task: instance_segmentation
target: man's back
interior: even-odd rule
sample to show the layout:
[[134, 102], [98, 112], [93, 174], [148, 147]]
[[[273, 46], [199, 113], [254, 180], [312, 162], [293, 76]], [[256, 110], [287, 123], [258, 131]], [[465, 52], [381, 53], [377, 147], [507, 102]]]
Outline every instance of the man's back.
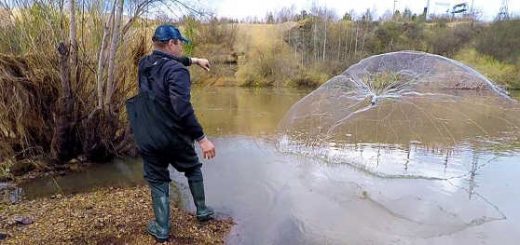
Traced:
[[147, 55], [140, 59], [138, 67], [138, 71], [139, 93], [147, 91], [150, 91], [156, 96], [165, 104], [169, 104], [168, 92], [168, 88], [165, 80], [167, 74], [176, 70], [182, 69], [186, 69], [183, 65], [171, 58], [170, 56], [159, 51], [155, 51], [149, 55]]
[[187, 134], [192, 140], [198, 140], [204, 137], [203, 130], [196, 117], [190, 101], [191, 97], [191, 85], [189, 72], [187, 68], [178, 61], [190, 62], [156, 50], [151, 54], [142, 58], [139, 63], [138, 73], [139, 81], [139, 92], [152, 92], [166, 108], [170, 109], [178, 120], [179, 127], [183, 129], [183, 133]]

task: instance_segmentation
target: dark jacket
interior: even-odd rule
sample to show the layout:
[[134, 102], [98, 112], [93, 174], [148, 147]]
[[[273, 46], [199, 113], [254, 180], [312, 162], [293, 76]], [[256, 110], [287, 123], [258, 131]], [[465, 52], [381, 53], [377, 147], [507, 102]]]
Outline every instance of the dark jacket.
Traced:
[[187, 57], [176, 57], [166, 53], [156, 50], [151, 54], [142, 58], [139, 63], [138, 70], [139, 88], [139, 92], [150, 91], [164, 104], [172, 110], [173, 114], [177, 117], [179, 125], [188, 136], [195, 140], [200, 140], [205, 136], [202, 128], [195, 115], [192, 105], [190, 101], [191, 97], [190, 92], [191, 86], [190, 75], [186, 66], [191, 64], [191, 60]]

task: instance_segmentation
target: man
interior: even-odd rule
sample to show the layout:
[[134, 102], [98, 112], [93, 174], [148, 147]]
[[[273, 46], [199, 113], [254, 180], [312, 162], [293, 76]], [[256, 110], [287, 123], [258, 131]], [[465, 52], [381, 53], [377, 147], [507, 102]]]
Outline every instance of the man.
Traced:
[[143, 159], [144, 175], [151, 189], [152, 203], [155, 219], [149, 222], [147, 230], [159, 242], [167, 241], [169, 234], [169, 185], [171, 180], [169, 176], [168, 167], [170, 163], [176, 170], [184, 173], [188, 180], [190, 191], [193, 197], [196, 208], [196, 216], [199, 221], [206, 221], [212, 218], [213, 210], [205, 205], [205, 197], [201, 165], [194, 148], [194, 141], [198, 142], [205, 159], [210, 159], [216, 156], [215, 148], [211, 141], [206, 137], [195, 115], [190, 100], [190, 89], [191, 85], [189, 72], [185, 65], [189, 65], [193, 62], [209, 71], [209, 62], [204, 59], [182, 57], [182, 45], [188, 41], [175, 26], [166, 24], [157, 27], [152, 38], [154, 49], [153, 53], [141, 59], [138, 66], [139, 88], [139, 94], [128, 101], [127, 106], [130, 121], [136, 142]]

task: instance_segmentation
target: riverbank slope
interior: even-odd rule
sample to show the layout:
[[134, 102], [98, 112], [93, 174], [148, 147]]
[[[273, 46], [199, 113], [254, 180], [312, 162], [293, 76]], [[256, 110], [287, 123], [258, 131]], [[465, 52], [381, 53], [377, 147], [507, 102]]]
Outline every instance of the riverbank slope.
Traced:
[[[6, 235], [5, 239], [0, 241], [4, 244], [125, 244], [153, 244], [154, 240], [145, 231], [146, 224], [153, 216], [152, 210], [150, 206], [151, 201], [148, 188], [144, 186], [120, 189], [114, 188], [103, 189], [88, 193], [66, 196], [56, 195], [52, 197], [27, 201], [12, 205], [0, 205], [0, 238]], [[195, 216], [179, 208], [172, 201], [171, 208], [171, 237], [170, 241], [174, 244], [223, 244], [233, 224], [230, 219], [210, 221], [206, 223], [197, 222]]]

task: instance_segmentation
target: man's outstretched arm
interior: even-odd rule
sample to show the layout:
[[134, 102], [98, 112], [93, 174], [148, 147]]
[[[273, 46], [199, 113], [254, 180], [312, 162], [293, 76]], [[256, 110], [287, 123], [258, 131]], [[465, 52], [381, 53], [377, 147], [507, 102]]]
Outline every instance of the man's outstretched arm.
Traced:
[[211, 70], [210, 69], [210, 64], [208, 60], [204, 58], [190, 57], [186, 56], [183, 56], [179, 57], [174, 58], [179, 62], [185, 66], [192, 66], [190, 65], [195, 64], [197, 65], [203, 69], [207, 71]]

